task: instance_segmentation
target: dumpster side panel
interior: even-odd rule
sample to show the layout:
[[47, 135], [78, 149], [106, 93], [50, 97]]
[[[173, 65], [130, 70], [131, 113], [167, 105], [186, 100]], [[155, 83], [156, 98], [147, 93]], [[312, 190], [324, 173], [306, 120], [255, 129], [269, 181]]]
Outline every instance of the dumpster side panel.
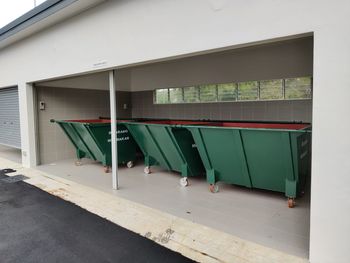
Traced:
[[167, 163], [159, 149], [158, 145], [156, 144], [152, 135], [147, 127], [147, 125], [139, 123], [125, 123], [126, 126], [132, 135], [134, 139], [143, 153], [145, 158], [145, 165], [147, 166], [156, 165], [160, 164], [159, 165], [167, 169], [171, 169], [170, 168]]
[[295, 182], [294, 169], [292, 159], [292, 151], [290, 143], [289, 132], [256, 130], [242, 130], [242, 136], [243, 140], [253, 187], [263, 189], [281, 192], [285, 192], [286, 184], [286, 178], [292, 182]]
[[[123, 163], [123, 164], [128, 162], [131, 161], [135, 161], [137, 148], [136, 143], [125, 125], [123, 124], [118, 123], [117, 126], [118, 156], [118, 162], [119, 164]], [[109, 149], [111, 149], [110, 138], [109, 141]]]
[[76, 148], [77, 158], [80, 159], [86, 157], [84, 158], [89, 158], [94, 159], [94, 156], [90, 154], [89, 150], [82, 140], [82, 139], [77, 132], [72, 124], [70, 123], [58, 122], [60, 123], [58, 123], [72, 143], [75, 147]]
[[186, 129], [182, 128], [172, 128], [172, 132], [174, 135], [179, 146], [184, 157], [188, 165], [189, 173], [189, 175], [203, 175], [205, 174], [205, 170], [196, 145], [190, 131]]
[[167, 124], [139, 123], [134, 122], [125, 124], [141, 149], [145, 157], [145, 166], [158, 165], [168, 170], [180, 172], [184, 177], [191, 176], [195, 176], [203, 173], [204, 170], [199, 157], [198, 152], [195, 148], [192, 148], [193, 144], [193, 139], [190, 132], [186, 129]]
[[[104, 125], [98, 124], [96, 125], [92, 124], [88, 124], [87, 127], [94, 142], [101, 153], [99, 161], [100, 161], [105, 165], [111, 165], [112, 161], [111, 144], [111, 132], [110, 134], [111, 124], [105, 124]], [[118, 164], [124, 164], [130, 161], [134, 161], [136, 158], [136, 144], [124, 124], [117, 123], [117, 139], [118, 143], [117, 147], [118, 153]]]
[[298, 183], [298, 187], [297, 192], [299, 193], [305, 190], [305, 186], [310, 178], [311, 173], [310, 169], [311, 165], [311, 133], [291, 133], [291, 137], [293, 148], [293, 159], [295, 175], [297, 179]]
[[[110, 133], [111, 125], [107, 123], [90, 122], [92, 123], [78, 122], [60, 121], [57, 122], [64, 131], [76, 149], [78, 159], [87, 158], [101, 162], [106, 166], [110, 166], [112, 162], [111, 149], [111, 137]], [[134, 161], [136, 158], [136, 144], [124, 124], [117, 124], [118, 154], [118, 164], [123, 164], [129, 161]]]
[[158, 147], [160, 151], [170, 170], [180, 172], [182, 171], [182, 165], [185, 162], [182, 156], [177, 147], [176, 139], [172, 137], [171, 127], [167, 126], [159, 125], [149, 125], [148, 128]]
[[[103, 136], [100, 132], [100, 131], [91, 130], [86, 124], [77, 122], [75, 123], [72, 122], [71, 125], [75, 130], [80, 138], [82, 143], [86, 148], [89, 156], [91, 156], [93, 160], [101, 161], [104, 165], [107, 165], [106, 155], [104, 153], [102, 148], [100, 147], [99, 142], [96, 138]], [[94, 132], [98, 133], [96, 137], [93, 136], [93, 132]]]
[[251, 187], [251, 183], [241, 139], [240, 131], [236, 129], [218, 129], [202, 127], [191, 127], [190, 130], [191, 130], [195, 141], [198, 147], [199, 152], [205, 166], [207, 174], [208, 183], [214, 183], [218, 181], [222, 181], [228, 183]]

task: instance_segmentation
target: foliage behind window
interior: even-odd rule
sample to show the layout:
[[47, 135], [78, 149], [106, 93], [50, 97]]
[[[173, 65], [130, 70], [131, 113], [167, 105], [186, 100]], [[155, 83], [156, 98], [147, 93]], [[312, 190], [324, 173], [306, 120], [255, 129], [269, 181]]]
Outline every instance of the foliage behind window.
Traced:
[[293, 78], [285, 79], [285, 98], [288, 99], [298, 99], [311, 98], [311, 91], [312, 81], [310, 77], [304, 77], [300, 78]]
[[184, 92], [184, 101], [188, 103], [200, 102], [199, 95], [199, 91], [198, 87], [194, 87], [194, 86], [192, 87], [187, 87], [183, 88]]
[[260, 99], [262, 100], [266, 100], [283, 99], [283, 80], [281, 79], [277, 79], [279, 80], [268, 80], [260, 81]]
[[169, 100], [168, 89], [157, 89], [156, 92], [155, 97], [155, 101], [158, 105], [159, 104], [169, 103]]
[[181, 87], [156, 89], [154, 102], [157, 104], [174, 103], [192, 103], [219, 102], [242, 101], [271, 100], [281, 100], [310, 99], [312, 98], [312, 77], [299, 77], [297, 78], [278, 79], [272, 80], [250, 81], [235, 83], [211, 84], [186, 87]]
[[170, 103], [180, 103], [184, 101], [183, 98], [183, 89], [181, 88], [170, 88], [169, 91]]
[[238, 100], [257, 100], [258, 98], [258, 82], [256, 81], [251, 81], [247, 82], [244, 82], [238, 83]]
[[216, 85], [201, 85], [199, 86], [200, 96], [200, 101], [203, 102], [213, 102], [217, 101], [217, 98]]
[[235, 83], [227, 83], [225, 84], [219, 84], [217, 85], [218, 93], [218, 101], [235, 101], [237, 98], [237, 84]]

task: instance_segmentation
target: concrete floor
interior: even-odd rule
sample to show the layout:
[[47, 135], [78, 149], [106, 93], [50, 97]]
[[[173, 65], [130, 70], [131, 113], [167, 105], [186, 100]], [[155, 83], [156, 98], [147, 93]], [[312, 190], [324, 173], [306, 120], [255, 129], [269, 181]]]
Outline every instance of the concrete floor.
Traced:
[[180, 174], [165, 172], [158, 168], [153, 168], [153, 173], [149, 175], [144, 175], [142, 161], [133, 168], [119, 167], [120, 191], [111, 190], [111, 174], [104, 174], [101, 165], [87, 160], [83, 160], [83, 166], [78, 167], [74, 165], [74, 160], [63, 160], [52, 164], [39, 166], [39, 170], [83, 184], [156, 209], [220, 230], [247, 240], [251, 241], [295, 255], [306, 258], [308, 257], [309, 236], [309, 196], [308, 192], [301, 198], [297, 199], [297, 206], [292, 209], [287, 208], [286, 199], [283, 194], [275, 193], [267, 191], [255, 190], [229, 185], [220, 184], [220, 192], [216, 194], [210, 193], [204, 178], [191, 178], [189, 187], [183, 188], [179, 186]]
[[21, 163], [22, 162], [21, 151], [20, 149], [13, 148], [1, 145], [0, 146], [0, 157], [10, 160], [17, 163]]

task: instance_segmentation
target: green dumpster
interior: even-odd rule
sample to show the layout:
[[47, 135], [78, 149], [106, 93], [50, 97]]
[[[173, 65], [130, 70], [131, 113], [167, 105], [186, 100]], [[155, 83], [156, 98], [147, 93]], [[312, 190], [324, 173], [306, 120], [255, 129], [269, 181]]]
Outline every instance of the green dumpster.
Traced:
[[224, 122], [209, 126], [184, 126], [191, 132], [206, 170], [206, 176], [212, 192], [218, 192], [218, 187], [215, 182], [221, 181], [226, 183], [244, 186], [250, 188], [256, 188], [282, 192], [288, 197], [288, 203], [289, 207], [294, 207], [294, 200], [303, 190], [305, 185], [306, 179], [310, 174], [311, 146], [311, 128], [309, 124], [265, 123], [236, 123]]
[[[104, 166], [105, 172], [108, 172], [112, 163], [111, 144], [111, 127], [110, 120], [106, 119], [96, 119], [92, 120], [51, 120], [51, 122], [56, 122], [63, 130], [76, 149], [77, 160], [76, 165], [81, 165], [81, 158], [87, 158], [101, 162]], [[117, 136], [118, 164], [125, 164], [131, 169], [136, 158], [137, 145], [136, 144], [123, 122], [118, 120], [117, 127]]]
[[188, 186], [188, 177], [201, 175], [205, 175], [205, 171], [191, 134], [187, 129], [177, 126], [186, 124], [191, 125], [205, 124], [208, 122], [177, 121], [158, 120], [156, 121], [125, 122], [125, 124], [140, 148], [144, 155], [145, 161], [145, 167], [144, 171], [147, 175], [151, 172], [150, 167], [156, 165], [170, 171], [180, 172], [182, 176], [180, 180], [181, 186]]

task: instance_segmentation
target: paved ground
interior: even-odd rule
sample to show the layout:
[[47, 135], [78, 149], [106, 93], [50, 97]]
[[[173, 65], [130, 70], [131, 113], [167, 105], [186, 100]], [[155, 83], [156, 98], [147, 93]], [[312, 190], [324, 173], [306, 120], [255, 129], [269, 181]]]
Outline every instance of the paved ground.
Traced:
[[58, 198], [23, 182], [8, 182], [4, 170], [0, 170], [0, 263], [15, 262], [33, 262], [38, 263], [43, 262], [47, 263], [54, 262], [82, 262], [86, 263], [91, 262], [153, 262], [192, 262], [192, 261], [153, 242], [80, 208], [73, 204]]

